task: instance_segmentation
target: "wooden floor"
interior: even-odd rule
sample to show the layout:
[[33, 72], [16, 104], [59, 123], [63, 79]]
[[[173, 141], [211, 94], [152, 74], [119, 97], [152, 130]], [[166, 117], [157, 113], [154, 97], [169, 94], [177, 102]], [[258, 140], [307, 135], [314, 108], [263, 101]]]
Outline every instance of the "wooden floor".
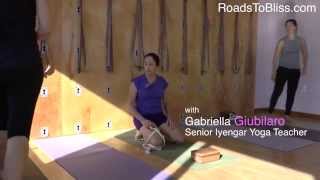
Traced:
[[[265, 148], [260, 146], [229, 138], [219, 139], [214, 137], [206, 138], [192, 138], [191, 141], [202, 141], [216, 146], [222, 153], [236, 156], [238, 160], [220, 167], [207, 170], [192, 170], [167, 161], [154, 156], [145, 155], [142, 150], [117, 139], [111, 138], [126, 131], [125, 129], [121, 131], [112, 131], [90, 134], [90, 136], [120, 151], [136, 157], [143, 160], [150, 165], [161, 170], [165, 171], [178, 179], [188, 180], [199, 179], [204, 180], [208, 179], [229, 180], [264, 180], [262, 179], [271, 180], [287, 180], [315, 180], [320, 179], [320, 143], [316, 142], [313, 144], [287, 153]], [[50, 159], [30, 141], [31, 150], [30, 157], [39, 168], [31, 167], [28, 173], [35, 175], [32, 179], [36, 180], [40, 179], [38, 168], [50, 179], [68, 180], [75, 179], [56, 163]]]

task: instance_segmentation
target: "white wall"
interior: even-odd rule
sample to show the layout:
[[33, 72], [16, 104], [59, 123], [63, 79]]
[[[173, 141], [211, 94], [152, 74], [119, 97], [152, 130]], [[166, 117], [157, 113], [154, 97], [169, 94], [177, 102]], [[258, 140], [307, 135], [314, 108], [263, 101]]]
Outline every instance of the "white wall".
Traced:
[[[301, 78], [298, 90], [296, 96], [296, 100], [292, 111], [316, 114], [320, 114], [320, 59], [320, 36], [319, 32], [320, 26], [319, 22], [320, 14], [320, 10], [316, 13], [298, 13], [294, 15], [297, 20], [299, 25], [299, 34], [304, 37], [307, 43], [310, 57], [309, 59], [308, 72], [307, 76]], [[285, 34], [284, 21], [292, 15], [281, 13], [260, 13], [258, 23], [258, 36], [257, 51], [256, 94], [255, 108], [263, 108], [268, 107], [270, 98], [274, 84], [271, 78], [272, 58], [277, 41]], [[284, 109], [286, 97], [286, 87], [278, 102], [277, 109]], [[309, 0], [307, 1], [295, 1], [300, 4], [302, 3], [315, 4], [319, 9], [320, 5], [320, 1], [316, 0]], [[273, 2], [269, 0], [262, 0], [259, 2]]]

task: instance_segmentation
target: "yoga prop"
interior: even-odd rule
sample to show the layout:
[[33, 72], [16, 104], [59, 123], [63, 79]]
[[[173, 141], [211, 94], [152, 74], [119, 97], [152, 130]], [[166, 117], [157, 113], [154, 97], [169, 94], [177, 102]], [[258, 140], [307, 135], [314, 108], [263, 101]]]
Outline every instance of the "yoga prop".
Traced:
[[169, 56], [167, 30], [167, 11], [166, 0], [160, 0], [160, 27], [159, 46], [159, 53], [161, 66], [160, 66], [162, 71], [165, 72], [169, 71], [170, 62], [169, 61]]
[[75, 71], [79, 74], [83, 71], [83, 65], [85, 68], [86, 64], [86, 56], [85, 41], [83, 23], [83, 1], [81, 0], [76, 0], [75, 9], [73, 13], [72, 27], [70, 48], [70, 52], [68, 64], [69, 73], [71, 77], [73, 77]]
[[183, 14], [182, 33], [182, 58], [181, 63], [182, 63], [181, 67], [181, 71], [182, 73], [187, 75], [188, 73], [188, 9], [187, 11], [188, 4], [188, 0], [183, 0]]
[[144, 49], [143, 38], [143, 7], [142, 0], [137, 0], [136, 3], [136, 10], [134, 26], [134, 30], [133, 34], [132, 43], [131, 53], [132, 57], [131, 56], [133, 63], [132, 76], [134, 76], [136, 71], [140, 72], [143, 68]]
[[49, 59], [47, 58], [49, 58], [48, 53], [48, 44], [46, 40], [41, 40], [40, 43], [40, 53], [42, 61], [46, 62], [47, 65], [49, 63]]
[[84, 33], [83, 14], [83, 0], [77, 0], [76, 16], [77, 18], [77, 27], [74, 29], [75, 31], [73, 36], [78, 39], [77, 46], [76, 44], [77, 64], [77, 73], [81, 73], [83, 69], [86, 65], [86, 57], [85, 38]]
[[78, 135], [76, 136], [72, 136], [55, 138], [43, 139], [34, 141], [37, 147], [41, 149], [44, 153], [57, 162], [61, 166], [72, 176], [76, 179], [83, 180], [90, 179], [94, 180], [103, 179], [113, 180], [124, 179], [173, 179], [168, 174], [150, 166], [141, 160], [121, 152], [120, 152], [85, 135]]
[[[161, 151], [164, 146], [165, 146], [166, 142], [164, 135], [162, 134], [158, 128], [151, 128], [150, 130], [152, 131], [148, 138], [143, 142], [142, 146], [144, 149], [146, 154], [150, 154], [152, 150], [159, 151]], [[155, 135], [160, 137], [162, 141], [162, 145], [156, 146], [151, 143], [150, 142], [152, 137], [156, 136]], [[136, 139], [136, 136], [135, 137]]]
[[[225, 44], [224, 39], [225, 41], [224, 32], [224, 11], [221, 10], [219, 13], [220, 22], [219, 31], [219, 38], [218, 55], [218, 65], [217, 63], [218, 71], [222, 74], [223, 74], [225, 69]], [[224, 3], [224, 0], [221, 0], [220, 3]]]
[[209, 26], [208, 9], [208, 2], [207, 0], [203, 0], [203, 33], [202, 46], [201, 63], [201, 75], [203, 75], [207, 73], [210, 66], [209, 48]]
[[41, 40], [40, 43], [40, 52], [41, 58], [47, 58], [48, 56], [48, 48], [47, 41], [45, 40]]
[[[194, 162], [191, 156], [191, 152], [194, 150], [199, 150], [197, 149], [203, 148], [204, 144], [200, 142], [186, 142], [182, 144], [175, 144], [169, 143], [167, 142], [166, 146], [160, 151], [155, 151], [150, 155], [153, 155], [168, 161], [168, 163], [175, 163], [182, 166], [186, 168], [189, 168], [195, 170], [200, 170], [216, 168], [233, 162], [237, 159], [236, 158], [226, 154], [222, 154], [221, 158], [219, 161], [211, 162], [203, 164]], [[135, 141], [135, 136], [136, 130], [131, 130], [129, 131], [115, 137], [125, 142], [138, 148], [141, 148], [141, 142]]]
[[209, 147], [191, 151], [191, 156], [194, 161], [198, 163], [206, 163], [215, 161], [219, 160], [221, 155], [219, 151], [212, 146], [209, 146]]
[[249, 27], [248, 44], [248, 48], [246, 56], [246, 71], [245, 71], [248, 75], [252, 74], [253, 68], [254, 59], [253, 48], [254, 48], [253, 45], [254, 41], [253, 43], [254, 37], [253, 39], [254, 31], [255, 27], [253, 18], [254, 14], [254, 12], [251, 12], [250, 14], [249, 23]]
[[106, 68], [107, 72], [113, 72], [114, 68], [113, 66], [114, 60], [113, 47], [113, 21], [112, 14], [113, 4], [113, 0], [108, 0], [107, 14], [107, 19], [106, 36]]
[[239, 61], [240, 57], [240, 50], [239, 33], [239, 14], [237, 11], [235, 14], [234, 31], [234, 44], [232, 60], [232, 70], [235, 74], [239, 73], [240, 69]]

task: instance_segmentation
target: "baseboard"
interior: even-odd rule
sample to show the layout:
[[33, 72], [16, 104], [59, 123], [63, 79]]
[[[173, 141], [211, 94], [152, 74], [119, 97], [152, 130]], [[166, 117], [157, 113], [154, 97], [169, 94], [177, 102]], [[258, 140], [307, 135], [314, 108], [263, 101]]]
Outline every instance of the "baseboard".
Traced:
[[[291, 115], [289, 116], [301, 118], [306, 118], [316, 120], [320, 120], [320, 115], [316, 114], [307, 113], [299, 112], [291, 112]], [[253, 111], [256, 113], [264, 113], [268, 112], [268, 108], [257, 108]], [[284, 112], [286, 111], [277, 109], [273, 111], [277, 114], [284, 114]]]

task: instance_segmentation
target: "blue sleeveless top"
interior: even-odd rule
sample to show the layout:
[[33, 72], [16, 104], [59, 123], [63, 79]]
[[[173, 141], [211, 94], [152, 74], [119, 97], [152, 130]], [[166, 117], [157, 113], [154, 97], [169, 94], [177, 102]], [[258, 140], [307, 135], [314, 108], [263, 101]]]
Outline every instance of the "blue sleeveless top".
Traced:
[[147, 78], [144, 74], [133, 79], [132, 82], [134, 83], [137, 90], [136, 103], [136, 107], [138, 112], [143, 115], [148, 114], [156, 114], [161, 113], [163, 112], [162, 107], [161, 101], [164, 96], [165, 91], [168, 85], [167, 81], [161, 76], [157, 75], [156, 80], [151, 84], [150, 85], [147, 79]]

